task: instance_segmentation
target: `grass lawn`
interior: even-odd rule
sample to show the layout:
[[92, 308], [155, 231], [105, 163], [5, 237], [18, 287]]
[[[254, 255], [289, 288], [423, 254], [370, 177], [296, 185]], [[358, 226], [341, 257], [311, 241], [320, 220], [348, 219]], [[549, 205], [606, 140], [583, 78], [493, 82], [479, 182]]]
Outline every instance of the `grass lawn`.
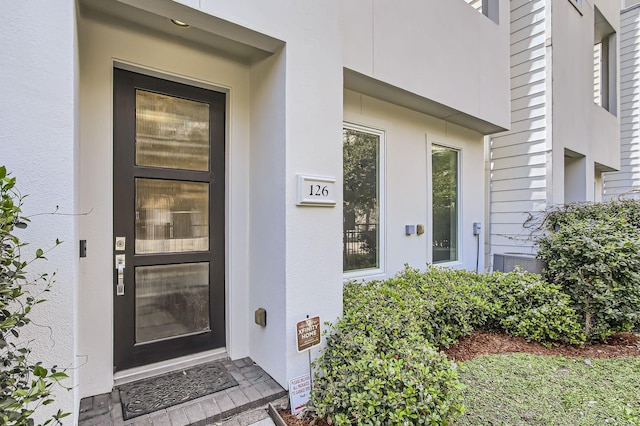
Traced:
[[465, 384], [464, 403], [467, 412], [456, 421], [454, 425], [608, 425], [640, 425], [640, 357], [631, 357], [585, 360], [581, 359], [523, 354], [500, 354], [482, 356], [461, 364], [460, 381]]

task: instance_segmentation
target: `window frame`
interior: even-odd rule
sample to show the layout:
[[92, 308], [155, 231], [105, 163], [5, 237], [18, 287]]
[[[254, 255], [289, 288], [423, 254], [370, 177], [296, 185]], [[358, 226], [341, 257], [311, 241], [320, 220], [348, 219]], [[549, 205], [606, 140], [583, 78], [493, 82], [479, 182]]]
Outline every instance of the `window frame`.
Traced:
[[[463, 159], [463, 151], [462, 147], [438, 140], [429, 142], [428, 159], [428, 181], [429, 213], [428, 225], [430, 232], [428, 243], [428, 255], [429, 263], [435, 265], [450, 267], [458, 266], [463, 264], [462, 237], [461, 229], [463, 208], [462, 206], [463, 194], [462, 196], [463, 169], [462, 165]], [[434, 214], [433, 185], [433, 155], [434, 147], [456, 152], [457, 156], [457, 186], [456, 203], [457, 207], [456, 216], [456, 259], [438, 262], [434, 262], [433, 244], [434, 240]]]
[[[343, 270], [343, 279], [346, 281], [361, 278], [371, 277], [377, 275], [384, 275], [386, 268], [386, 132], [382, 129], [370, 126], [344, 121], [342, 130], [346, 129], [366, 133], [378, 136], [379, 141], [378, 150], [378, 170], [377, 174], [378, 180], [378, 228], [377, 267], [373, 268], [368, 268], [346, 271]], [[344, 186], [344, 174], [342, 181]], [[344, 208], [342, 218], [344, 219]], [[343, 159], [343, 168], [344, 166], [344, 157]], [[344, 196], [343, 198], [343, 207], [344, 205]]]

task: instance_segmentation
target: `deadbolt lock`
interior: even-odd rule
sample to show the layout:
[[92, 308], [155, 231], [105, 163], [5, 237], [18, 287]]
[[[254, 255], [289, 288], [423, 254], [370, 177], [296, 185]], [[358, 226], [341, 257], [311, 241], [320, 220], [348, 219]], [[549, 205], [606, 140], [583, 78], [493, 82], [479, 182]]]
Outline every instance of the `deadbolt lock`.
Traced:
[[115, 250], [118, 251], [123, 251], [125, 250], [126, 242], [126, 237], [115, 237]]

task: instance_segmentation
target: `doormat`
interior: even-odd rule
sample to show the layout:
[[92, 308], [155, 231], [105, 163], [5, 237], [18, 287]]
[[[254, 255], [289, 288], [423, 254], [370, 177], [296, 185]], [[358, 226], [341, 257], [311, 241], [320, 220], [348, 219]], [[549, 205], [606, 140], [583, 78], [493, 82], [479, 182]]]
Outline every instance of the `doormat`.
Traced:
[[127, 420], [142, 415], [151, 413], [207, 395], [238, 385], [237, 381], [232, 377], [221, 362], [217, 361], [211, 363], [134, 382], [118, 386], [123, 412], [123, 418]]

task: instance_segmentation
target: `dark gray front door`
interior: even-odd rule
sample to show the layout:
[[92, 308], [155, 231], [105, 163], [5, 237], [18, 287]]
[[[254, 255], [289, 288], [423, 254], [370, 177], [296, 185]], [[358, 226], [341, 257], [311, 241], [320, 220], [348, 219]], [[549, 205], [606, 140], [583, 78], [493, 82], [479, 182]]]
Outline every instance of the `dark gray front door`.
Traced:
[[116, 371], [223, 346], [225, 342], [224, 251], [224, 198], [225, 94], [114, 68], [114, 279], [114, 362]]

